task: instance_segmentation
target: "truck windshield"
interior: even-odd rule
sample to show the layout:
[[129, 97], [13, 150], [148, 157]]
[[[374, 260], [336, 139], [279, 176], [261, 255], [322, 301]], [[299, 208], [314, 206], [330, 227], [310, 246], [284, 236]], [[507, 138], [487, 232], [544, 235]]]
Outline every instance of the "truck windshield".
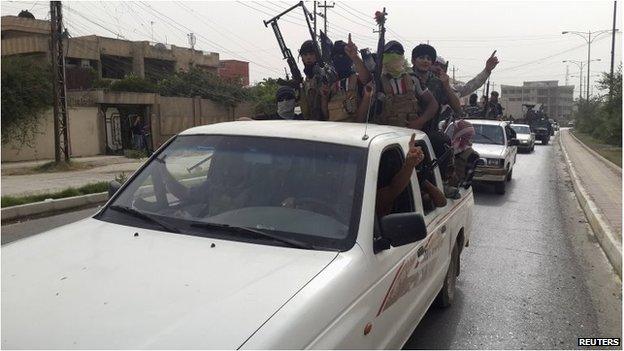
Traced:
[[504, 132], [502, 127], [498, 125], [473, 124], [475, 131], [475, 135], [472, 143], [483, 144], [491, 144], [504, 145]]
[[[127, 225], [163, 230], [163, 222], [181, 233], [281, 246], [286, 242], [305, 243], [301, 247], [335, 250], [347, 250], [354, 244], [359, 219], [367, 149], [319, 142], [277, 138], [211, 135], [179, 136], [155, 157], [100, 215], [99, 219]], [[159, 221], [161, 225], [139, 218], [137, 211]], [[128, 210], [120, 211], [120, 207], [136, 210], [133, 216]]]
[[512, 125], [511, 128], [519, 134], [530, 134], [531, 132], [529, 127], [528, 126], [516, 125]]

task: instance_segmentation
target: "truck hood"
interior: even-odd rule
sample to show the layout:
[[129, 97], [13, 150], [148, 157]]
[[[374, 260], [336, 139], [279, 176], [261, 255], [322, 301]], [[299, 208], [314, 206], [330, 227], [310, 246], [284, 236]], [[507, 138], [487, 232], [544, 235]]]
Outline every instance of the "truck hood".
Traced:
[[45, 233], [2, 246], [2, 299], [1, 303], [2, 349], [208, 349], [236, 349], [295, 294], [337, 256], [337, 252], [303, 250], [174, 234], [119, 225], [90, 218]]
[[474, 143], [472, 146], [473, 149], [479, 153], [480, 157], [491, 158], [502, 158], [504, 154], [505, 149], [505, 145], [486, 144], [482, 144]]

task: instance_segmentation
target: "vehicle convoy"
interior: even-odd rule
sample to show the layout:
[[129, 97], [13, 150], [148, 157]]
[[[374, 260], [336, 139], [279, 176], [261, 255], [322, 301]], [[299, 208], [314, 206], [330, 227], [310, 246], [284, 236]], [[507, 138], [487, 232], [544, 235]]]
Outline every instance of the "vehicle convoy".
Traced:
[[554, 134], [553, 127], [543, 110], [543, 104], [523, 104], [523, 106], [526, 110], [526, 112], [522, 119], [518, 119], [514, 120], [514, 123], [519, 124], [526, 124], [530, 126], [531, 130], [535, 135], [535, 140], [540, 140], [542, 145], [548, 144], [550, 140], [550, 136]]
[[519, 151], [523, 151], [534, 152], [535, 134], [531, 132], [529, 125], [519, 124], [511, 124], [511, 128], [516, 132], [516, 137], [519, 143], [517, 147]]
[[[2, 348], [99, 349], [175, 348], [264, 349], [342, 348], [355, 349], [401, 348], [433, 302], [445, 307], [453, 302], [456, 279], [460, 271], [460, 255], [469, 244], [474, 200], [471, 188], [461, 189], [459, 199], [449, 199], [444, 207], [431, 209], [423, 204], [417, 173], [412, 171], [411, 182], [395, 200], [391, 213], [380, 218], [375, 214], [377, 189], [387, 185], [402, 166], [413, 130], [386, 126], [312, 121], [239, 121], [196, 127], [182, 132], [163, 145], [112, 197], [96, 216], [9, 244], [2, 248]], [[426, 153], [422, 167], [436, 163], [426, 134], [416, 131], [416, 143]], [[439, 170], [435, 167], [426, 179], [443, 191]]]
[[492, 183], [494, 184], [494, 189], [497, 194], [504, 194], [506, 190], [506, 183], [511, 180], [515, 163], [517, 153], [518, 139], [514, 138], [514, 132], [507, 121], [481, 120], [477, 119], [475, 120], [470, 120], [475, 130], [475, 136], [473, 140], [473, 149], [479, 153], [482, 162], [478, 165], [474, 172], [473, 181]]

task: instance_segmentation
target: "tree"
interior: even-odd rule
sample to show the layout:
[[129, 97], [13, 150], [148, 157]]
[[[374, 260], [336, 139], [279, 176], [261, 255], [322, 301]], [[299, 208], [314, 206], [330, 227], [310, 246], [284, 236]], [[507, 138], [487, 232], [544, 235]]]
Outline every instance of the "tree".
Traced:
[[199, 96], [229, 106], [234, 106], [243, 101], [250, 99], [250, 94], [246, 89], [239, 85], [223, 81], [221, 78], [211, 73], [196, 67], [192, 67], [187, 71], [179, 71], [169, 77], [162, 79], [158, 84], [158, 89], [161, 96], [173, 96], [192, 97]]
[[17, 57], [2, 58], [1, 69], [1, 86], [2, 92], [0, 113], [2, 126], [1, 130], [2, 144], [11, 142], [21, 145], [30, 145], [37, 133], [44, 112], [52, 107], [53, 97], [52, 71], [50, 65], [32, 59]]
[[254, 101], [254, 112], [258, 115], [264, 114], [268, 115], [276, 113], [276, 104], [275, 97], [277, 90], [279, 86], [276, 79], [270, 78], [266, 78], [251, 88], [251, 94]]
[[126, 92], [153, 93], [158, 91], [157, 85], [143, 78], [137, 76], [133, 74], [124, 77], [123, 79], [111, 82], [108, 88], [109, 91]]

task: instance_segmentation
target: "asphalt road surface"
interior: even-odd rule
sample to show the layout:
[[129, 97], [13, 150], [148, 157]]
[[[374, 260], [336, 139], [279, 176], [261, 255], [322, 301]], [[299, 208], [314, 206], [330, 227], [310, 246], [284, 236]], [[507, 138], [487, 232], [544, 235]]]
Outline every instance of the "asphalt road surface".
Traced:
[[[595, 238], [576, 200], [558, 145], [537, 145], [533, 154], [518, 154], [516, 165], [505, 195], [496, 195], [491, 187], [479, 186], [475, 188], [475, 215], [471, 245], [463, 251], [461, 262], [461, 273], [458, 279], [455, 304], [447, 309], [431, 308], [404, 347], [413, 349], [577, 349], [577, 337], [621, 337], [621, 282], [611, 267]], [[90, 216], [97, 208], [92, 208], [46, 218], [2, 226], [2, 244]]]
[[470, 247], [465, 249], [461, 258], [461, 273], [458, 278], [455, 304], [446, 309], [430, 308], [404, 348], [414, 349], [578, 349], [578, 337], [621, 337], [621, 282], [597, 242], [575, 197], [558, 143], [551, 137], [551, 145], [536, 145], [533, 154], [518, 154], [512, 177], [505, 195], [496, 195], [491, 187], [475, 186], [475, 206], [473, 230]]

